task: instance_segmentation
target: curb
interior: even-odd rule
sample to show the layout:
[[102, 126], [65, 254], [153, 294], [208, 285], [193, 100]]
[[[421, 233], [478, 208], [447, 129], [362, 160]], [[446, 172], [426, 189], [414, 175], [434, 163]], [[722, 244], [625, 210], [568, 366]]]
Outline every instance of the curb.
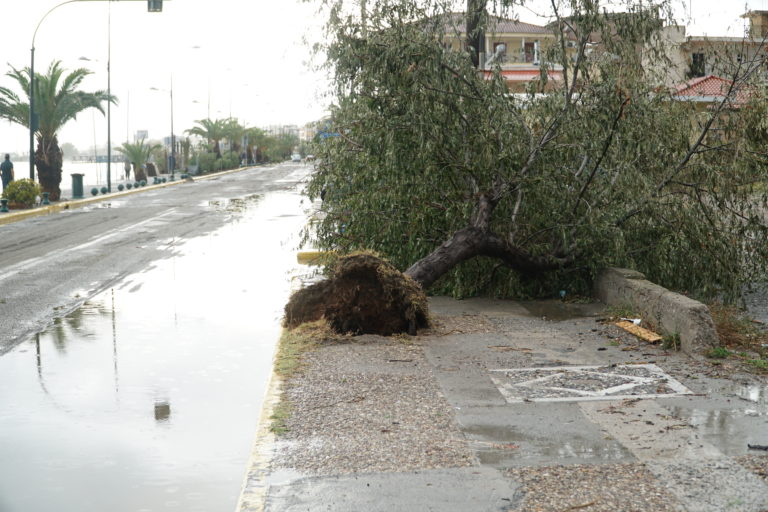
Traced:
[[184, 179], [153, 185], [149, 185], [139, 188], [81, 199], [75, 200], [71, 200], [25, 210], [3, 214], [0, 214], [0, 225], [4, 225], [34, 217], [52, 214], [67, 210], [77, 209], [95, 203], [115, 199], [149, 190], [153, 190], [176, 185], [197, 181], [211, 179], [226, 175], [253, 169], [261, 166], [248, 166], [199, 176], [192, 178]]
[[266, 506], [266, 502], [269, 485], [266, 480], [271, 470], [271, 462], [275, 453], [276, 437], [271, 430], [271, 418], [274, 413], [275, 406], [281, 401], [283, 380], [274, 370], [274, 361], [265, 393], [253, 443], [251, 455], [249, 459], [240, 494], [235, 512], [263, 512]]
[[614, 268], [607, 268], [600, 271], [595, 280], [594, 288], [596, 297], [608, 306], [629, 306], [667, 335], [679, 335], [682, 352], [692, 354], [718, 346], [719, 340], [710, 312], [705, 304], [669, 290], [647, 280], [644, 274], [630, 269]]

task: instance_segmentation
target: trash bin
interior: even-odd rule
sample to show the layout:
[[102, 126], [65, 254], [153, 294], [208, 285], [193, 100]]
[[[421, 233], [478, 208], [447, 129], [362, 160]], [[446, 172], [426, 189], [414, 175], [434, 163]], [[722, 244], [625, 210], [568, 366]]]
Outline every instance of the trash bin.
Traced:
[[72, 180], [72, 199], [80, 199], [84, 198], [83, 187], [83, 178], [84, 174], [73, 173], [71, 174]]

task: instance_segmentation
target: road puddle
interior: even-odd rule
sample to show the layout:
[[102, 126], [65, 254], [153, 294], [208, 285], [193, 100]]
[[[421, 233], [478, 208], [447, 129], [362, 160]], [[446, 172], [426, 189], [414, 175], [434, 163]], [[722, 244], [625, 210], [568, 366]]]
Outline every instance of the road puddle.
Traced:
[[552, 300], [550, 301], [538, 301], [528, 302], [524, 301], [520, 303], [532, 316], [553, 321], [563, 321], [601, 315], [606, 307], [600, 303], [571, 303]]
[[511, 426], [472, 425], [462, 430], [469, 438], [469, 446], [475, 451], [481, 463], [501, 467], [507, 467], [530, 463], [532, 461], [545, 459], [555, 463], [570, 460], [578, 460], [584, 463], [626, 460], [629, 456], [626, 450], [618, 443], [605, 440], [592, 439], [588, 436], [571, 435], [567, 436], [556, 436], [541, 434], [526, 434]]
[[92, 299], [76, 311], [55, 321], [52, 326], [0, 358], [0, 511], [115, 512], [185, 511], [230, 512], [236, 505], [257, 422], [284, 305], [297, 267], [295, 255], [299, 231], [306, 218], [297, 193], [283, 193], [247, 198], [230, 206], [237, 219], [221, 229], [203, 237], [168, 244], [169, 256]]
[[711, 404], [692, 401], [688, 404], [680, 405], [669, 408], [674, 417], [682, 419], [694, 427], [703, 439], [718, 447], [725, 455], [736, 456], [751, 452], [747, 445], [768, 445], [768, 430], [765, 426], [768, 422], [768, 387], [764, 384], [735, 384], [725, 391], [725, 404], [721, 401]]

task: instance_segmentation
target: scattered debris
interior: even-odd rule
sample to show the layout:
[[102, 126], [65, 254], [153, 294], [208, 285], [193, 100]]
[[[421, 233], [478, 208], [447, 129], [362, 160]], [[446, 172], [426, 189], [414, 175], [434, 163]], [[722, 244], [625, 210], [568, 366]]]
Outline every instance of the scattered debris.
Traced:
[[366, 399], [366, 397], [362, 395], [358, 395], [349, 399], [344, 399], [340, 400], [327, 404], [323, 404], [308, 408], [311, 409], [318, 409], [332, 407], [340, 404], [349, 403], [355, 403], [360, 402]]
[[685, 424], [676, 424], [672, 425], [664, 426], [664, 430], [658, 432], [662, 433], [667, 432], [671, 430], [675, 430], [682, 429], [691, 428], [691, 425]]
[[639, 338], [652, 343], [659, 343], [664, 338], [656, 333], [647, 329], [640, 327], [636, 323], [623, 320], [614, 324]]
[[597, 502], [593, 501], [592, 502], [584, 503], [585, 504], [575, 505], [571, 506], [565, 510], [569, 511], [572, 510], [576, 510], [585, 508], [590, 507], [596, 504], [596, 503]]

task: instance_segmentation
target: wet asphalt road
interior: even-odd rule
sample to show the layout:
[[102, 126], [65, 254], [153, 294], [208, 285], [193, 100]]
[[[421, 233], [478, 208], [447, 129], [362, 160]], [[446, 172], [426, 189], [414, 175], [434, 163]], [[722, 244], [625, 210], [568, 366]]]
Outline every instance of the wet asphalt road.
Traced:
[[281, 190], [293, 189], [311, 170], [305, 164], [282, 163], [156, 189], [95, 203], [87, 207], [28, 219], [0, 226], [0, 354], [5, 353], [28, 336], [45, 328], [53, 319], [74, 310], [86, 300], [127, 275], [150, 268], [152, 262], [172, 255], [175, 244], [182, 240], [211, 232], [231, 220], [233, 213], [222, 206], [232, 199]]

